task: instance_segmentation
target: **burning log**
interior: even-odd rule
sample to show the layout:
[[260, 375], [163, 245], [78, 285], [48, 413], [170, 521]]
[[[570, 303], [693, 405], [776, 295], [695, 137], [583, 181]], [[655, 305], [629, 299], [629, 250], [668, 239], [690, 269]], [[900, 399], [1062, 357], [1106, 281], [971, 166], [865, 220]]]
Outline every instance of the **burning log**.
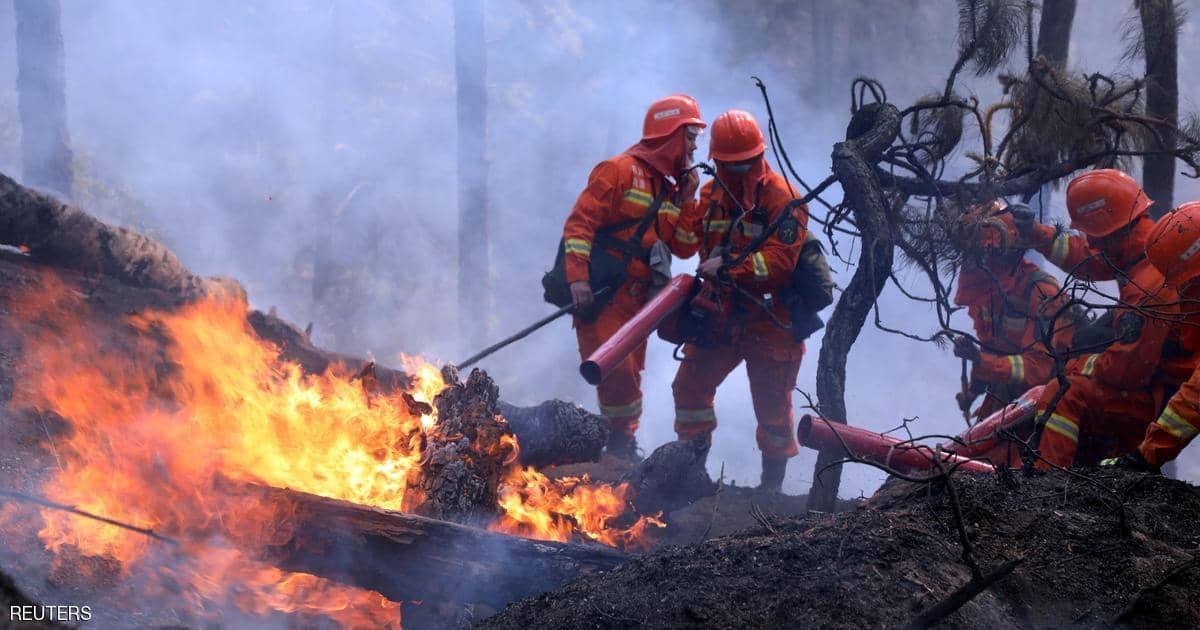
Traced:
[[264, 559], [285, 570], [306, 572], [375, 591], [394, 601], [455, 602], [484, 604], [498, 609], [514, 600], [547, 592], [579, 576], [612, 569], [626, 561], [628, 556], [609, 548], [524, 539], [416, 515], [394, 512], [284, 489], [228, 482], [230, 493], [259, 494], [266, 503], [291, 505], [293, 532], [290, 538], [271, 548]]
[[519, 407], [500, 401], [498, 407], [521, 444], [519, 460], [523, 465], [540, 468], [544, 466], [599, 461], [610, 430], [606, 420], [575, 405], [559, 400], [551, 400], [532, 407]]
[[448, 380], [445, 388], [434, 400], [437, 418], [423, 453], [424, 465], [418, 490], [424, 497], [415, 510], [426, 516], [461, 523], [481, 524], [491, 522], [499, 514], [498, 501], [499, 486], [507, 467], [516, 458], [516, 442], [509, 427], [498, 416], [498, 388], [485, 372], [474, 369], [465, 383]]

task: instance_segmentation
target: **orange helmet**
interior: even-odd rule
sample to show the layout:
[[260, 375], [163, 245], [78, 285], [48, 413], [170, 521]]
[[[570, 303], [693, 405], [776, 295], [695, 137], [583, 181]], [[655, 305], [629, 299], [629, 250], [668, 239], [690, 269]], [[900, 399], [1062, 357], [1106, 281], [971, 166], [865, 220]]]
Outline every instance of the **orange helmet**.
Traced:
[[1129, 224], [1144, 213], [1153, 202], [1130, 175], [1115, 169], [1098, 169], [1076, 176], [1067, 186], [1067, 207], [1072, 220], [1071, 226], [1089, 236], [1096, 237], [1106, 236]]
[[757, 156], [765, 151], [764, 137], [755, 118], [748, 112], [741, 110], [730, 110], [720, 115], [714, 120], [710, 145], [709, 157], [723, 162], [737, 162]]
[[1164, 275], [1168, 282], [1176, 286], [1181, 286], [1200, 275], [1200, 202], [1193, 201], [1183, 204], [1157, 221], [1147, 238], [1146, 254], [1153, 265]]
[[696, 99], [684, 94], [677, 94], [660, 99], [652, 104], [645, 115], [642, 140], [646, 140], [668, 136], [681, 126], [688, 125], [694, 125], [703, 128], [707, 124], [702, 120]]

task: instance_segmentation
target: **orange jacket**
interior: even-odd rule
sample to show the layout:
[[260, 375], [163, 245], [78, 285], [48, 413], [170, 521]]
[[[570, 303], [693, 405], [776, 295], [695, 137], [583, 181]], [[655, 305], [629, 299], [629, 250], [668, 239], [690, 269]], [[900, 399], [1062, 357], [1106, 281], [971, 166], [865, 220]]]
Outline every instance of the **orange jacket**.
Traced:
[[1139, 449], [1144, 459], [1149, 463], [1160, 466], [1176, 458], [1200, 431], [1200, 370], [1196, 370], [1169, 401], [1155, 422], [1148, 426], [1144, 437]]
[[[980, 360], [975, 363], [971, 379], [981, 383], [1012, 383], [1031, 387], [1047, 382], [1053, 375], [1054, 361], [1041, 342], [1038, 327], [1048, 326], [1067, 299], [1060, 292], [1059, 282], [1032, 263], [1022, 260], [1010, 273], [993, 273], [978, 267], [964, 268], [960, 276], [955, 302], [968, 308], [980, 345]], [[1066, 350], [1074, 327], [1061, 316], [1056, 321], [1052, 344], [1059, 350]]]
[[1099, 252], [1091, 247], [1085, 235], [1079, 233], [1064, 231], [1059, 232], [1052, 226], [1042, 225], [1037, 228], [1036, 242], [1043, 243], [1035, 249], [1055, 266], [1082, 279], [1097, 281], [1112, 280], [1116, 278], [1116, 270], [1102, 258]]
[[[735, 216], [738, 212], [736, 205], [714, 181], [706, 182], [701, 188], [699, 208], [704, 214], [697, 213], [688, 227], [689, 232], [701, 235], [695, 245], [682, 247], [680, 255], [687, 256], [699, 249], [703, 261], [728, 238], [731, 256], [737, 256], [753, 241], [758, 233], [773, 224], [785, 207], [795, 198], [783, 177], [768, 170], [761, 181], [757, 205], [766, 211], [757, 222], [753, 216]], [[785, 221], [760, 248], [728, 271], [730, 280], [757, 297], [773, 294], [775, 304], [773, 312], [784, 324], [791, 320], [787, 310], [778, 294], [789, 282], [807, 236], [808, 210], [805, 204], [792, 208], [792, 221]], [[759, 306], [749, 305], [750, 320], [770, 320]]]
[[[563, 235], [566, 254], [565, 267], [568, 282], [589, 280], [589, 263], [596, 232], [602, 228], [630, 220], [640, 221], [666, 181], [644, 161], [625, 153], [597, 164], [590, 175], [587, 187], [580, 195], [564, 226]], [[689, 254], [680, 254], [681, 246], [695, 247], [698, 238], [693, 232], [679, 227], [695, 222], [692, 217], [698, 213], [696, 200], [687, 200], [680, 205], [677, 187], [672, 187], [658, 210], [656, 218], [642, 238], [641, 247], [648, 250], [656, 240], [663, 240], [675, 254], [686, 258]], [[646, 261], [633, 258], [627, 269], [630, 277], [643, 280], [650, 278], [650, 271]], [[616, 239], [627, 240], [633, 237], [638, 228], [636, 224], [611, 234]]]

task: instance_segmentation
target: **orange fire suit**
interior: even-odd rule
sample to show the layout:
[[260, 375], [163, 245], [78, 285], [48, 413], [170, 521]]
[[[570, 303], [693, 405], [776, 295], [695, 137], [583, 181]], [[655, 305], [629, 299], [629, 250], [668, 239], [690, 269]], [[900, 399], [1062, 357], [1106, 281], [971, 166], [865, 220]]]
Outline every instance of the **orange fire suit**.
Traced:
[[[798, 455], [793, 424], [792, 395], [805, 345], [794, 340], [792, 332], [777, 325], [771, 315], [787, 326], [790, 322], [789, 311], [778, 294], [788, 284], [806, 238], [808, 217], [807, 206], [801, 205], [791, 209], [792, 216], [759, 249], [729, 270], [728, 280], [769, 305], [771, 316], [764, 308], [730, 291], [726, 295], [734, 300], [734, 310], [731, 315], [730, 338], [709, 348], [686, 343], [683, 360], [672, 385], [676, 409], [675, 430], [681, 441], [709, 435], [717, 426], [713, 400], [718, 386], [742, 361], [746, 362], [753, 406], [757, 421], [756, 440], [765, 457], [780, 459]], [[765, 215], [748, 212], [740, 217], [735, 204], [711, 181], [702, 186], [700, 208], [707, 208], [706, 216], [692, 226], [692, 230], [703, 235], [699, 246], [704, 260], [725, 242], [734, 257], [745, 250], [758, 232], [774, 222], [793, 197], [782, 177], [766, 168], [760, 184], [758, 206], [766, 210]]]
[[[1045, 423], [1040, 442], [1041, 455], [1050, 463], [1065, 467], [1073, 464], [1092, 465], [1104, 457], [1131, 451], [1136, 447], [1147, 425], [1154, 420], [1170, 379], [1177, 378], [1176, 370], [1164, 370], [1167, 349], [1178, 344], [1178, 331], [1165, 318], [1178, 311], [1178, 295], [1174, 289], [1165, 285], [1163, 277], [1143, 255], [1145, 238], [1154, 222], [1144, 218], [1123, 242], [1114, 262], [1124, 261], [1122, 274], [1116, 274], [1122, 303], [1140, 306], [1155, 313], [1155, 318], [1130, 307], [1117, 307], [1113, 321], [1114, 342], [1101, 353], [1088, 356], [1078, 371], [1067, 375], [1069, 387]], [[1039, 419], [1060, 388], [1058, 380], [1051, 380], [1038, 403]], [[1069, 248], [1077, 254], [1060, 258], [1066, 265], [1084, 267], [1089, 263], [1080, 259], [1085, 248], [1077, 246]], [[1086, 438], [1086, 448], [1080, 449], [1081, 437]], [[1048, 468], [1046, 462], [1039, 462], [1039, 467]], [[1103, 264], [1108, 270], [1117, 265]]]
[[1054, 360], [1042, 343], [1039, 327], [1045, 328], [1054, 322], [1053, 345], [1061, 349], [1066, 349], [1073, 329], [1066, 317], [1053, 318], [1065, 302], [1058, 281], [1032, 263], [1022, 260], [1011, 270], [989, 270], [968, 263], [961, 272], [955, 302], [967, 307], [980, 345], [980, 358], [972, 367], [971, 382], [987, 386], [987, 397], [975, 414], [983, 419], [1029, 388], [1047, 382], [1053, 374]]
[[[589, 263], [596, 231], [604, 227], [644, 217], [658, 192], [670, 184], [644, 161], [625, 152], [596, 166], [564, 225], [565, 269], [568, 283], [589, 280]], [[593, 321], [584, 322], [577, 318], [574, 323], [581, 357], [585, 359], [609, 338], [646, 303], [652, 274], [646, 261], [633, 257], [626, 268], [628, 278]], [[644, 342], [597, 387], [600, 411], [609, 421], [612, 429], [633, 436], [642, 411], [641, 372], [644, 367], [646, 346]], [[639, 245], [646, 251], [660, 239], [678, 256], [681, 246], [694, 250], [699, 237], [687, 227], [695, 222], [694, 216], [699, 212], [695, 199], [680, 201], [677, 187], [672, 187]], [[611, 234], [615, 239], [630, 240], [638, 229], [635, 225]]]

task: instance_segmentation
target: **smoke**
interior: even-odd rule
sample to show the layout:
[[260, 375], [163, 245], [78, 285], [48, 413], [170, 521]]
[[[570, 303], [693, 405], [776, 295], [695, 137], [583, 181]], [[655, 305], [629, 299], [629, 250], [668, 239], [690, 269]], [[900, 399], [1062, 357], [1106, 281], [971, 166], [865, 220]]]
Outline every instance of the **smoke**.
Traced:
[[[474, 352], [458, 339], [456, 145], [453, 4], [384, 1], [162, 1], [63, 4], [69, 129], [76, 157], [75, 201], [108, 220], [145, 230], [163, 240], [197, 273], [238, 277], [258, 308], [277, 307], [280, 315], [303, 326], [312, 321], [314, 342], [394, 364], [400, 351], [452, 362]], [[486, 0], [488, 134], [475, 140], [488, 152], [493, 311], [465, 314], [498, 338], [547, 313], [538, 280], [550, 265], [562, 224], [593, 165], [636, 142], [646, 105], [673, 91], [693, 94], [709, 120], [728, 108], [745, 108], [766, 122], [765, 110], [749, 76], [760, 75], [769, 87], [785, 144], [799, 173], [812, 183], [828, 175], [830, 147], [845, 134], [850, 80], [860, 74], [878, 77], [901, 107], [942, 87], [954, 57], [955, 3], [864, 3], [836, 19], [811, 15], [787, 1], [757, 6], [706, 1], [577, 3], [560, 0]], [[946, 351], [881, 332], [869, 321], [848, 361], [847, 404], [851, 423], [882, 431], [916, 416], [915, 432], [956, 432], [962, 425], [952, 397], [958, 388], [958, 362]], [[553, 396], [595, 406], [594, 392], [575, 373], [579, 359], [569, 321], [561, 320], [483, 363], [511, 402], [528, 405]], [[757, 483], [759, 464], [746, 373], [739, 368], [717, 394], [718, 427], [709, 468], [740, 484]], [[673, 437], [670, 383], [677, 366], [667, 345], [652, 339], [643, 384], [646, 411], [638, 438], [647, 452]], [[1121, 63], [1107, 39], [1121, 16], [1095, 11], [1077, 15], [1071, 68], [1109, 71]], [[0, 64], [0, 171], [20, 173], [14, 63]], [[878, 303], [883, 324], [927, 335], [937, 326], [933, 310], [888, 288]], [[843, 484], [843, 497], [871, 492], [883, 478], [874, 470], [851, 466]], [[805, 450], [790, 466], [784, 489], [804, 493], [811, 481], [813, 454]], [[989, 103], [999, 95], [995, 80], [963, 77], [960, 89]], [[812, 393], [820, 339], [811, 340], [797, 384]], [[11, 3], [0, 3], [0, 29], [14, 30]], [[1181, 40], [1181, 58], [1197, 47], [1190, 24]], [[914, 271], [898, 276], [916, 291], [929, 290]], [[1184, 78], [1184, 109], [1194, 104], [1196, 82]], [[846, 284], [854, 267], [835, 262], [838, 283]], [[858, 246], [843, 238], [838, 245], [854, 260]], [[1181, 180], [1180, 200], [1200, 190]], [[676, 272], [694, 269], [695, 259], [676, 262]]]

